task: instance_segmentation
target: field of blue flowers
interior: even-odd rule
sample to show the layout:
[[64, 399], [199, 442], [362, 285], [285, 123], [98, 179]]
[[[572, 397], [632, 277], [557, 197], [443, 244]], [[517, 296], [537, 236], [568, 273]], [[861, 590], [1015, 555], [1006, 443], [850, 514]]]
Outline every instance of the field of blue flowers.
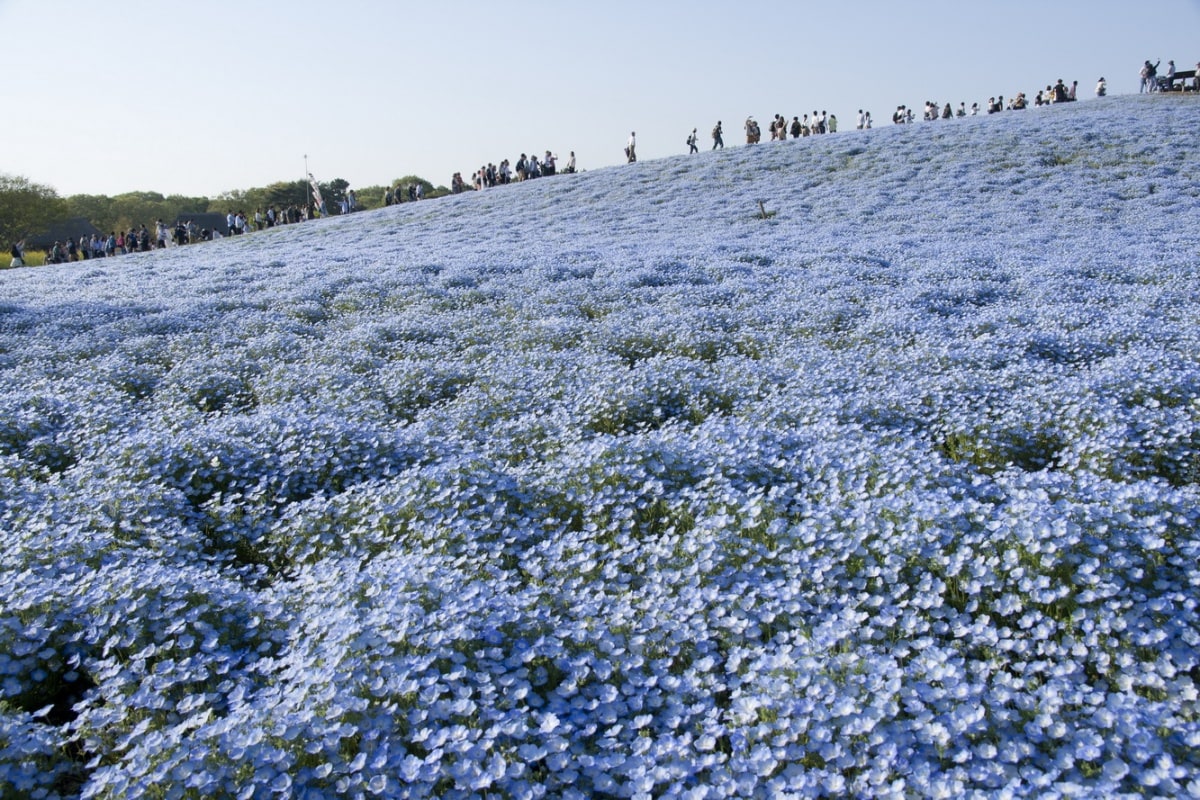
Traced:
[[1087, 797], [1200, 795], [1200, 172], [1197, 100], [1149, 95], [757, 145], [564, 176], [149, 254], [0, 274], [0, 797], [244, 797]]

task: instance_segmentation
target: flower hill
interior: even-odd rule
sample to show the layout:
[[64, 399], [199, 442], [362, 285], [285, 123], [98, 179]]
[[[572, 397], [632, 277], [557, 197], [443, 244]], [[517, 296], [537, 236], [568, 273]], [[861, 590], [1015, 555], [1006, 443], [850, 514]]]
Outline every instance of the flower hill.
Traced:
[[1133, 97], [758, 145], [548, 179], [127, 258], [3, 273], [0, 508], [4, 550], [0, 615], [0, 796], [575, 797], [1173, 795], [1199, 792], [1200, 366], [1197, 127], [1200, 109], [1190, 98]]

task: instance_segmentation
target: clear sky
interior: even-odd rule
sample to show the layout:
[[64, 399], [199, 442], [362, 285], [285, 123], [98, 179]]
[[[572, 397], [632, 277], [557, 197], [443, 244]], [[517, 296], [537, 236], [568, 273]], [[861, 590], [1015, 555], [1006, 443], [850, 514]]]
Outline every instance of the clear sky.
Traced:
[[0, 0], [0, 82], [5, 113], [0, 129], [0, 171], [54, 187], [61, 194], [116, 194], [136, 190], [206, 196], [303, 177], [305, 162], [320, 181], [341, 177], [355, 186], [382, 184], [411, 173], [446, 186], [455, 170], [468, 176], [483, 163], [551, 150], [564, 159], [572, 149], [585, 170], [619, 163], [629, 131], [636, 130], [642, 160], [686, 151], [685, 140], [694, 126], [706, 151], [714, 122], [724, 120], [727, 145], [737, 145], [747, 114], [761, 122], [828, 109], [849, 129], [861, 107], [884, 125], [898, 104], [984, 102], [991, 95], [1033, 94], [1059, 78], [1079, 81], [1081, 99], [1090, 100], [1097, 78], [1107, 77], [1111, 94], [1138, 92], [1138, 69], [1146, 58], [1190, 70], [1200, 59], [1200, 1], [894, 0], [746, 2], [699, 0], [431, 0], [223, 0], [178, 4], [146, 0]]

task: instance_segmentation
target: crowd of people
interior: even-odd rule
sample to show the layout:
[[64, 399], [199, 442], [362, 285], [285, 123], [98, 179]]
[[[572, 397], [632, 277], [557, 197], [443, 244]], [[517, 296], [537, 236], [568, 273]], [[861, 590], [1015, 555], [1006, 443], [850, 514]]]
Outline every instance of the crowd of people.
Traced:
[[1147, 59], [1140, 70], [1140, 86], [1139, 93], [1150, 93], [1164, 91], [1174, 91], [1176, 82], [1180, 82], [1179, 90], [1186, 90], [1190, 87], [1192, 91], [1200, 92], [1200, 63], [1199, 61], [1191, 75], [1180, 76], [1177, 72], [1174, 60], [1169, 60], [1165, 73], [1161, 78], [1158, 74], [1158, 68], [1161, 63], [1161, 59], [1153, 64]]
[[[125, 231], [69, 237], [56, 241], [46, 250], [45, 264], [60, 264], [129, 254], [223, 238], [223, 234], [218, 230], [200, 226], [191, 220], [179, 220], [171, 226], [160, 219], [156, 221], [153, 231], [143, 224], [134, 226]], [[256, 210], [252, 224], [244, 211], [230, 211], [226, 216], [227, 235], [233, 236], [286, 224], [294, 224], [309, 219], [308, 209], [298, 205], [291, 205], [281, 210], [271, 206], [264, 210]], [[13, 266], [23, 266], [25, 262], [25, 242], [21, 241], [12, 246]]]
[[[467, 182], [460, 171], [452, 176], [450, 189], [455, 195], [471, 189], [480, 190], [541, 177], [576, 172], [576, 159], [574, 151], [563, 169], [558, 168], [556, 155], [547, 149], [542, 157], [522, 153], [514, 166], [508, 159], [480, 166]], [[1059, 78], [1029, 100], [1024, 92], [1019, 92], [1006, 102], [1003, 95], [989, 98], [985, 108], [975, 101], [969, 107], [962, 101], [956, 108], [950, 103], [940, 104], [930, 100], [925, 103], [922, 120], [931, 121], [978, 115], [984, 109], [988, 114], [1075, 101], [1078, 93], [1078, 80], [1068, 85]], [[810, 114], [796, 115], [789, 119], [777, 113], [767, 127], [772, 142], [838, 132], [839, 123], [835, 114], [815, 110]], [[751, 116], [745, 120], [744, 127], [747, 145], [762, 141], [761, 125]], [[891, 118], [894, 124], [911, 124], [916, 118], [914, 111], [901, 104]], [[719, 120], [711, 131], [712, 150], [724, 149], [724, 124]], [[627, 164], [637, 161], [636, 132], [631, 132], [624, 148]], [[855, 128], [860, 131], [872, 128], [873, 120], [870, 111], [858, 109]], [[685, 140], [689, 155], [698, 153], [700, 136], [694, 127]], [[402, 187], [396, 186], [394, 190], [389, 189], [384, 198], [385, 205], [402, 202]], [[1107, 96], [1107, 81], [1101, 76], [1093, 91], [1097, 97]], [[420, 185], [409, 185], [407, 191], [409, 200], [423, 199]], [[1149, 72], [1149, 85], [1162, 85], [1155, 82], [1156, 66], [1147, 61], [1145, 67]], [[1174, 62], [1168, 62], [1168, 76], [1174, 76]], [[1200, 77], [1192, 78], [1195, 87], [1200, 91]], [[1143, 74], [1143, 89], [1148, 91], [1146, 80]], [[1200, 75], [1200, 63], [1196, 73]]]
[[[1061, 78], [1035, 95], [1031, 103], [1024, 92], [1019, 92], [1006, 103], [1003, 95], [990, 97], [986, 105], [986, 113], [991, 114], [1006, 110], [1024, 110], [1031, 105], [1035, 107], [1077, 101], [1078, 81], [1072, 81], [1069, 87]], [[814, 111], [811, 115], [793, 116], [789, 124], [784, 116], [776, 114], [768, 129], [772, 141], [836, 132], [838, 123], [835, 115]], [[1179, 87], [1200, 91], [1200, 62], [1194, 73], [1178, 79], [1173, 60], [1169, 61], [1165, 78], [1157, 78], [1157, 65], [1146, 61], [1142, 71], [1142, 91], [1157, 91], [1170, 90], [1182, 79], [1191, 82]], [[969, 107], [962, 101], [955, 109], [951, 103], [940, 104], [933, 101], [926, 101], [921, 119], [931, 121], [978, 115], [982, 109], [976, 101]], [[761, 142], [761, 126], [751, 115], [744, 124], [747, 145]], [[914, 110], [904, 105], [898, 105], [891, 118], [894, 124], [909, 124], [917, 119]], [[870, 129], [873, 123], [870, 112], [859, 108], [855, 127], [859, 130]], [[722, 123], [718, 121], [712, 130], [713, 150], [724, 148]], [[689, 154], [698, 153], [696, 128], [686, 139]], [[1100, 76], [1094, 90], [1096, 97], [1107, 96], [1107, 80]]]
[[[825, 111], [814, 111], [811, 118], [805, 113], [802, 120], [799, 116], [793, 116], [790, 122], [783, 115], [777, 114], [768, 126], [771, 141], [786, 141], [790, 135], [793, 139], [836, 132], [838, 125], [837, 117]], [[761, 140], [761, 127], [751, 115], [744, 123], [744, 127], [747, 144], [755, 144]], [[712, 133], [714, 142], [713, 149], [723, 148], [722, 131], [722, 124], [719, 120]]]
[[[547, 149], [540, 161], [536, 154], [530, 155], [522, 153], [515, 164], [504, 158], [499, 164], [491, 163], [482, 166], [472, 174], [470, 187], [477, 190], [559, 174], [569, 174], [577, 172], [575, 151], [570, 151], [569, 158], [560, 171], [558, 165], [559, 157]], [[458, 194], [467, 190], [468, 186], [460, 172], [456, 172], [452, 177], [450, 189], [452, 194]]]
[[[107, 237], [97, 234], [55, 242], [46, 255], [46, 263], [63, 263], [107, 257], [221, 238], [221, 232], [199, 227], [190, 221], [178, 221], [172, 230], [159, 219], [152, 233], [144, 224], [123, 232], [111, 232]], [[508, 159], [482, 166], [472, 174], [469, 184], [458, 171], [452, 177], [450, 189], [454, 194], [577, 171], [575, 151], [560, 170], [557, 156], [547, 149], [542, 157], [522, 153], [514, 166]], [[300, 222], [326, 213], [323, 202], [318, 210], [299, 204], [278, 210], [273, 206], [255, 211], [252, 223], [243, 211], [229, 212], [226, 219], [229, 236]], [[777, 113], [767, 127], [772, 142], [838, 132], [837, 115], [815, 110], [810, 114], [796, 115], [789, 119]], [[1036, 94], [1031, 104], [1023, 91], [1006, 101], [1003, 95], [990, 97], [985, 106], [987, 114], [1076, 101], [1079, 81], [1067, 85], [1061, 78]], [[1169, 61], [1164, 76], [1157, 75], [1160, 62], [1145, 61], [1140, 72], [1140, 93], [1175, 90], [1176, 86], [1200, 92], [1200, 62], [1193, 73], [1178, 74], [1173, 60]], [[957, 107], [926, 100], [922, 115], [924, 122], [979, 115], [980, 104], [960, 102]], [[423, 186], [417, 182], [387, 188], [382, 201], [385, 206], [425, 199]], [[761, 126], [751, 115], [743, 123], [747, 145], [761, 142]], [[891, 117], [894, 124], [910, 124], [916, 120], [914, 110], [900, 104]], [[339, 202], [341, 214], [350, 213], [360, 208], [354, 190], [349, 190]], [[718, 120], [711, 132], [712, 150], [724, 149], [724, 124]], [[632, 131], [624, 147], [627, 163], [636, 163], [636, 133]], [[855, 128], [861, 130], [871, 129], [873, 123], [870, 111], [858, 110]], [[24, 266], [24, 241], [11, 246], [12, 266]], [[693, 128], [685, 143], [691, 155], [699, 152], [697, 128]], [[1107, 81], [1101, 76], [1093, 90], [1097, 98], [1107, 96]]]
[[[192, 220], [179, 220], [172, 225], [158, 219], [152, 230], [144, 224], [136, 225], [129, 230], [62, 238], [46, 248], [45, 264], [60, 264], [121, 255], [214, 240], [306, 221], [328, 213], [323, 201], [319, 207], [297, 204], [277, 207], [273, 205], [256, 209], [252, 217], [242, 210], [227, 212], [224, 234], [216, 227], [202, 227]], [[356, 193], [352, 188], [338, 202], [340, 213], [347, 214], [361, 209]], [[24, 266], [26, 262], [24, 239], [11, 247], [12, 266]], [[404, 200], [405, 188], [398, 184], [394, 190], [389, 187], [384, 205], [400, 203]], [[407, 185], [408, 201], [423, 199], [424, 193], [420, 183]], [[572, 152], [571, 164], [573, 170], [574, 156]]]
[[[812, 114], [794, 115], [790, 121], [783, 115], [777, 113], [767, 127], [772, 142], [838, 132], [838, 121], [836, 115], [814, 110]], [[1006, 102], [1003, 95], [990, 97], [984, 108], [988, 114], [1077, 101], [1078, 80], [1068, 85], [1061, 78], [1039, 91], [1030, 102], [1024, 92], [1019, 92]], [[469, 187], [459, 172], [452, 177], [451, 191], [456, 194], [471, 188], [478, 190], [512, 182], [514, 174], [507, 159], [498, 165], [488, 164], [475, 172]], [[977, 115], [981, 112], [981, 105], [975, 101], [968, 107], [964, 100], [956, 108], [950, 103], [941, 104], [927, 100], [921, 117], [925, 122]], [[516, 168], [516, 181], [555, 174], [555, 158], [547, 150], [543, 161], [522, 154]], [[743, 125], [747, 144], [758, 144], [762, 139], [761, 125], [750, 115]], [[1156, 81], [1156, 66], [1146, 61], [1143, 71], [1143, 91], [1155, 91], [1154, 86], [1162, 86], [1162, 80]], [[909, 124], [916, 120], [915, 111], [901, 104], [891, 116], [894, 124]], [[712, 150], [725, 148], [723, 122], [718, 120], [711, 132]], [[858, 109], [855, 128], [860, 131], [872, 128], [873, 122], [870, 111]], [[636, 163], [636, 133], [632, 131], [624, 149], [627, 163]], [[696, 127], [684, 140], [689, 154], [699, 153], [699, 137]], [[1101, 76], [1093, 90], [1097, 97], [1107, 96], [1107, 81]], [[1191, 79], [1196, 90], [1200, 91], [1200, 63]], [[572, 151], [569, 165], [562, 172], [575, 172], [575, 155]], [[1173, 80], [1176, 71], [1172, 60], [1168, 65], [1168, 80]]]
[[[144, 224], [128, 231], [112, 232], [107, 236], [97, 234], [75, 238], [69, 237], [61, 241], [56, 241], [46, 252], [45, 263], [50, 264], [68, 263], [85, 260], [110, 257], [136, 252], [147, 251], [161, 247], [166, 247], [167, 228], [159, 219], [153, 235]], [[187, 237], [186, 227], [181, 234], [178, 225], [172, 233], [172, 237], [178, 244], [180, 235]]]
[[[814, 110], [811, 115], [793, 116], [789, 122], [784, 115], [776, 114], [767, 127], [772, 142], [838, 132], [838, 121], [836, 115]], [[981, 108], [977, 102], [968, 107], [964, 101], [955, 108], [949, 103], [941, 105], [933, 101], [926, 101], [921, 119], [929, 121], [979, 115]], [[1061, 79], [1037, 93], [1032, 104], [1038, 106], [1077, 100], [1078, 81], [1073, 81], [1069, 87]], [[1006, 104], [1003, 96], [989, 98], [986, 108], [987, 113], [995, 113], [1004, 110], [1020, 110], [1028, 107], [1029, 103], [1023, 91], [1019, 93]], [[759, 143], [762, 137], [761, 125], [751, 115], [744, 124], [747, 145]], [[894, 124], [907, 124], [916, 121], [915, 112], [905, 105], [898, 105], [891, 118]], [[860, 131], [872, 128], [873, 120], [870, 111], [858, 109], [855, 128]], [[724, 148], [723, 123], [719, 120], [712, 130], [713, 150]], [[694, 128], [686, 140], [689, 154], [698, 153], [697, 132]], [[1105, 78], [1100, 78], [1095, 91], [1098, 97], [1107, 94]]]
[[[949, 102], [942, 105], [933, 101], [925, 101], [922, 118], [925, 122], [971, 116], [977, 116], [980, 112], [979, 103], [972, 103], [969, 109], [963, 101], [955, 109]], [[1038, 92], [1032, 105], [1039, 106], [1076, 101], [1077, 97], [1078, 81], [1073, 81], [1069, 88], [1062, 79], [1058, 79], [1055, 83]], [[1019, 92], [1006, 103], [1003, 95], [990, 97], [985, 107], [986, 113], [991, 114], [1007, 110], [1025, 110], [1030, 104], [1024, 92]], [[913, 110], [901, 104], [892, 115], [893, 124], [903, 124], [912, 123], [916, 118]], [[1100, 78], [1096, 88], [1096, 96], [1104, 96], [1106, 92], [1106, 84], [1104, 78]]]
[[[383, 198], [384, 205], [389, 206], [403, 203], [406, 195], [409, 202], [413, 202], [424, 199], [424, 189], [422, 185], [414, 182], [405, 186], [399, 183], [394, 187], [388, 187], [385, 191]], [[343, 213], [347, 213], [358, 210], [357, 198]]]
[[[1036, 107], [1054, 104], [1072, 102], [1077, 100], [1078, 81], [1073, 81], [1069, 88], [1061, 78], [1053, 84], [1038, 92], [1032, 104]], [[988, 114], [997, 113], [1004, 110], [1026, 110], [1031, 104], [1024, 92], [1018, 92], [1015, 96], [1010, 98], [1006, 105], [1003, 95], [989, 98], [986, 109]], [[1107, 92], [1105, 79], [1101, 76], [1094, 91], [1098, 97], [1104, 96]], [[975, 115], [978, 111], [977, 105], [973, 103], [970, 114]], [[958, 116], [964, 115], [961, 105]], [[948, 116], [944, 111], [942, 116]]]

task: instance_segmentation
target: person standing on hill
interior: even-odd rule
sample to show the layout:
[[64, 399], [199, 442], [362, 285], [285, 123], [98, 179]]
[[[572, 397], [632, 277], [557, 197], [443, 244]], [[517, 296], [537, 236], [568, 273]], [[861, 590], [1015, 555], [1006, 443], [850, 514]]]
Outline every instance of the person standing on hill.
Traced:
[[754, 144], [759, 142], [761, 134], [759, 125], [752, 117], [748, 117], [744, 125], [746, 134], [747, 144]]
[[689, 147], [689, 155], [698, 153], [697, 142], [697, 130], [695, 127], [687, 139], [687, 143]]
[[722, 124], [719, 120], [712, 131], [713, 145], [712, 150], [724, 147], [722, 135]]
[[1155, 82], [1157, 67], [1160, 61], [1151, 66], [1150, 60], [1146, 60], [1140, 72], [1141, 82], [1141, 87], [1138, 93], [1149, 93], [1154, 91]]
[[625, 153], [627, 157], [627, 163], [632, 163], [636, 162], [636, 132], [631, 132], [625, 148]]

